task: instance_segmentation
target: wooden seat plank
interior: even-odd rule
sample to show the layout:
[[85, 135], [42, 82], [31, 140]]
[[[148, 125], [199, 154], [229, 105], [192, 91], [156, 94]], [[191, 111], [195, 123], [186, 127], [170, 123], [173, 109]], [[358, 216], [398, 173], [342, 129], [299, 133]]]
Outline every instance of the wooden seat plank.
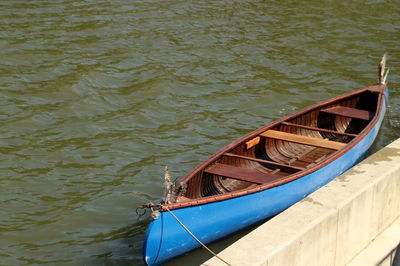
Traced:
[[370, 120], [374, 117], [375, 113], [365, 110], [353, 108], [342, 106], [336, 106], [321, 110], [321, 112], [337, 115], [347, 117], [369, 121]]
[[281, 177], [282, 176], [277, 175], [264, 173], [259, 171], [245, 168], [238, 167], [219, 163], [215, 163], [217, 164], [212, 165], [205, 170], [206, 173], [217, 175], [234, 179], [253, 183], [258, 184], [263, 184]]
[[334, 141], [318, 138], [294, 134], [275, 130], [268, 130], [260, 134], [260, 136], [268, 138], [276, 139], [286, 141], [302, 144], [318, 147], [326, 148], [336, 150], [338, 150], [347, 145], [344, 143]]

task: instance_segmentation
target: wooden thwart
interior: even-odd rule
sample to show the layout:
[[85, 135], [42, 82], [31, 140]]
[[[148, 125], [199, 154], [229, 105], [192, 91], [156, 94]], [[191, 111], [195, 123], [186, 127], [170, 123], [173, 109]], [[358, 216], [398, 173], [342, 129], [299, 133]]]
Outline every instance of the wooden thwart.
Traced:
[[321, 110], [321, 112], [347, 117], [369, 121], [370, 120], [374, 117], [375, 113], [365, 110], [353, 108], [342, 106], [335, 106], [325, 109]]
[[270, 182], [277, 179], [282, 177], [278, 175], [264, 173], [259, 171], [255, 170], [228, 165], [224, 164], [216, 163], [205, 170], [206, 173], [217, 175], [234, 179], [253, 183], [258, 184], [262, 184]]
[[260, 136], [268, 138], [276, 139], [286, 141], [302, 144], [318, 147], [326, 148], [336, 150], [338, 150], [347, 145], [344, 143], [317, 138], [289, 133], [280, 131], [272, 130], [268, 130], [260, 134]]
[[256, 137], [246, 142], [246, 148], [249, 149], [253, 147], [259, 143], [260, 141], [260, 137]]

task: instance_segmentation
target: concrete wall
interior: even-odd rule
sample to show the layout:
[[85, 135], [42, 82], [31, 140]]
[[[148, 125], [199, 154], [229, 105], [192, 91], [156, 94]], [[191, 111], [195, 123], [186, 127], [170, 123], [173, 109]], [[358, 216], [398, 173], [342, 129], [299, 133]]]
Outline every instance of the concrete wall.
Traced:
[[[395, 249], [400, 240], [399, 228], [400, 222], [396, 221], [400, 216], [400, 138], [368, 158], [344, 174], [282, 213], [257, 228], [218, 254], [232, 265], [266, 265], [270, 266], [295, 265], [345, 265], [349, 263], [353, 265], [374, 265], [385, 259], [389, 253]], [[361, 252], [374, 241], [386, 228], [390, 231], [388, 235], [393, 235], [391, 245], [386, 242], [376, 254], [374, 259], [363, 259]], [[227, 265], [214, 257], [207, 261], [202, 265]], [[395, 229], [389, 230], [391, 224]]]

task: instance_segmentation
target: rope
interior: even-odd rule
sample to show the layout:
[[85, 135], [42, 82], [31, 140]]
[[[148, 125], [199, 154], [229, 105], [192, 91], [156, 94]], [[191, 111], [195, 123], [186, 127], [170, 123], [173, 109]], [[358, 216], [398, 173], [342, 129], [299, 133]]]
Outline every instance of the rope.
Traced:
[[170, 211], [168, 207], [164, 206], [161, 206], [170, 213], [173, 217], [191, 236], [209, 252], [213, 255], [219, 259], [227, 265], [232, 266], [232, 265], [227, 262], [216, 254], [216, 253], [211, 250], [196, 237], [174, 214]]

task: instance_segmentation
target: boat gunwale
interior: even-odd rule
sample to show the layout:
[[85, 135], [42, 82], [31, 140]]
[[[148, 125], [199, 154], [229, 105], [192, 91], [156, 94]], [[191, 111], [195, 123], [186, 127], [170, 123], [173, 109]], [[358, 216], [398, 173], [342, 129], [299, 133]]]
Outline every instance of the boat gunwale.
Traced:
[[232, 142], [210, 157], [194, 169], [180, 181], [185, 184], [188, 181], [195, 175], [202, 171], [226, 153], [243, 143], [257, 136], [263, 132], [284, 122], [295, 118], [306, 113], [322, 107], [368, 91], [379, 93], [379, 96], [374, 117], [370, 121], [366, 127], [343, 148], [334, 152], [329, 158], [318, 163], [314, 166], [310, 168], [288, 176], [288, 178], [282, 179], [271, 183], [258, 185], [249, 189], [243, 189], [222, 194], [192, 199], [183, 202], [179, 202], [168, 204], [162, 204], [163, 206], [167, 206], [169, 210], [183, 208], [225, 200], [254, 193], [287, 183], [312, 173], [324, 167], [339, 158], [360, 142], [375, 126], [378, 121], [380, 116], [383, 111], [382, 106], [385, 99], [385, 92], [388, 87], [388, 83], [373, 85], [351, 92], [342, 95], [313, 105], [264, 126]]

